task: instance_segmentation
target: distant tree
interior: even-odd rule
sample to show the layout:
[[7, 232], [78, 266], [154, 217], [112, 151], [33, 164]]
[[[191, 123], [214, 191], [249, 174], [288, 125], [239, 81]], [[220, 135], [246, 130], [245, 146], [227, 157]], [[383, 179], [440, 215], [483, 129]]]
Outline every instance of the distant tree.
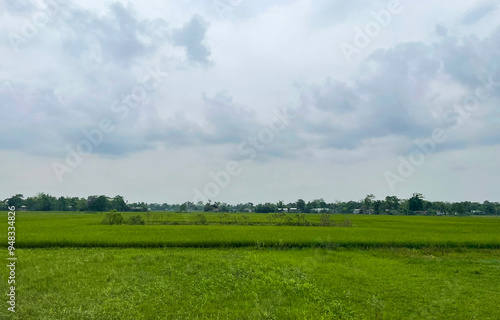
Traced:
[[57, 203], [56, 206], [57, 210], [62, 211], [67, 211], [69, 206], [68, 201], [66, 198], [61, 196], [57, 199]]
[[282, 200], [279, 200], [276, 205], [278, 209], [279, 208], [285, 208], [286, 206]]
[[269, 203], [264, 203], [266, 204], [259, 204], [255, 206], [255, 212], [260, 213], [270, 213], [275, 212], [277, 211], [277, 207], [273, 204]]
[[387, 196], [385, 199], [385, 206], [388, 211], [388, 213], [393, 213], [397, 212], [400, 208], [400, 200], [395, 196]]
[[457, 202], [452, 204], [451, 209], [452, 213], [460, 215], [466, 214], [464, 213], [466, 212], [464, 204], [459, 202]]
[[297, 209], [300, 211], [305, 213], [307, 211], [306, 208], [306, 204], [304, 200], [302, 199], [298, 199], [296, 203]]
[[362, 208], [365, 212], [365, 213], [369, 212], [372, 208], [372, 204], [375, 198], [376, 197], [372, 194], [368, 194], [364, 199], [362, 203]]
[[25, 201], [25, 203], [27, 210], [36, 210], [37, 208], [37, 202], [35, 197], [28, 197]]
[[120, 212], [123, 212], [128, 210], [128, 207], [125, 201], [123, 196], [117, 195], [111, 200], [110, 207]]
[[493, 215], [496, 213], [496, 209], [494, 204], [488, 201], [484, 201], [481, 207], [485, 215]]
[[89, 198], [88, 209], [89, 210], [93, 212], [101, 212], [106, 211], [109, 207], [109, 202], [107, 197], [102, 195], [96, 198], [92, 197]]
[[413, 212], [418, 211], [423, 211], [424, 206], [423, 204], [423, 200], [424, 198], [422, 194], [418, 193], [414, 193], [412, 197], [409, 200], [409, 211]]
[[203, 211], [204, 207], [204, 205], [202, 201], [198, 201], [196, 204], [196, 206], [195, 210], [198, 211]]
[[83, 198], [79, 198], [81, 199], [77, 199], [76, 204], [76, 210], [79, 211], [85, 211], [89, 210], [88, 207], [87, 200]]
[[7, 201], [9, 206], [13, 206], [17, 209], [15, 210], [20, 210], [22, 205], [24, 205], [24, 196], [21, 194], [17, 194], [5, 200], [6, 201]]
[[36, 197], [36, 206], [37, 206], [36, 210], [43, 211], [51, 211], [55, 209], [56, 207], [57, 199], [54, 197], [44, 193], [39, 193]]
[[207, 212], [219, 212], [220, 202], [214, 202], [212, 205], [211, 200], [208, 200], [210, 201], [206, 203], [204, 207], [204, 211]]

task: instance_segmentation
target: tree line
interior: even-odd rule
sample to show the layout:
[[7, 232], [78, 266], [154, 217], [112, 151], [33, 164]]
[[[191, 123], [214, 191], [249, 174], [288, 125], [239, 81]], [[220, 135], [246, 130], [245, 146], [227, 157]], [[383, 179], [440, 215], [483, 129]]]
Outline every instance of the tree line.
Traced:
[[17, 194], [9, 198], [5, 199], [3, 204], [4, 208], [0, 208], [0, 210], [6, 210], [6, 203], [10, 206], [15, 206], [17, 210], [42, 211], [71, 211], [94, 212], [101, 212], [115, 210], [122, 212], [131, 211], [148, 211], [148, 206], [145, 202], [135, 203], [127, 203], [123, 196], [118, 195], [114, 197], [108, 197], [103, 195], [97, 196], [90, 196], [86, 198], [74, 197], [55, 197], [44, 193], [40, 193], [35, 196], [26, 198], [21, 194]]
[[339, 213], [346, 214], [350, 213], [369, 214], [410, 215], [500, 215], [500, 203], [487, 201], [481, 203], [466, 201], [459, 202], [427, 201], [421, 193], [414, 193], [409, 199], [401, 199], [395, 196], [388, 196], [383, 199], [376, 199], [375, 195], [369, 194], [363, 199], [356, 201], [337, 201], [329, 203], [320, 198], [307, 202], [301, 198], [295, 202], [287, 203], [280, 201], [273, 203], [263, 203], [255, 204], [251, 202], [235, 204], [230, 204], [222, 202], [185, 202], [181, 204], [164, 204], [139, 202], [135, 203], [128, 203], [123, 196], [117, 195], [113, 197], [109, 197], [102, 195], [96, 195], [85, 198], [73, 197], [56, 197], [40, 192], [37, 196], [25, 198], [22, 194], [17, 194], [4, 200], [3, 209], [0, 204], [0, 210], [7, 210], [6, 203], [17, 208], [17, 210], [40, 211], [68, 211], [101, 212], [113, 210], [120, 212], [134, 211], [143, 212], [150, 211], [203, 212], [245, 212], [268, 213]]

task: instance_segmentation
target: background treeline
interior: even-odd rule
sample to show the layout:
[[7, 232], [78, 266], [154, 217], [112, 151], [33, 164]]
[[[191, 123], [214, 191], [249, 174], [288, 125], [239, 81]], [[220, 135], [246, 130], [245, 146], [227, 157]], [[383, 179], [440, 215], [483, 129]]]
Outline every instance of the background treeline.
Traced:
[[458, 202], [427, 201], [422, 194], [416, 193], [407, 199], [400, 199], [395, 196], [388, 196], [383, 199], [377, 199], [371, 194], [359, 201], [336, 201], [330, 204], [321, 199], [317, 199], [307, 202], [301, 199], [291, 203], [280, 201], [276, 203], [263, 203], [255, 204], [251, 202], [236, 204], [230, 204], [218, 202], [199, 203], [187, 202], [180, 204], [164, 204], [142, 202], [136, 203], [128, 203], [122, 196], [108, 197], [103, 195], [84, 198], [74, 197], [56, 197], [43, 193], [33, 196], [25, 198], [22, 194], [17, 194], [4, 200], [4, 204], [0, 204], [0, 210], [7, 210], [6, 201], [18, 210], [39, 211], [71, 211], [100, 212], [114, 210], [121, 212], [134, 211], [140, 212], [155, 211], [198, 212], [202, 211], [209, 212], [238, 212], [279, 213], [285, 212], [294, 213], [343, 213], [409, 215], [500, 215], [500, 203], [485, 201], [481, 203], [468, 201]]
[[53, 196], [44, 193], [40, 193], [33, 197], [24, 198], [23, 194], [17, 194], [9, 198], [4, 200], [2, 211], [7, 209], [5, 203], [8, 202], [9, 206], [15, 206], [18, 211], [23, 209], [31, 211], [73, 211], [96, 212], [100, 212], [112, 210], [114, 209], [121, 212], [132, 211], [148, 211], [148, 206], [145, 202], [128, 204], [122, 196], [109, 197], [101, 195], [102, 196], [90, 196], [86, 198], [72, 197], [61, 197], [57, 198]]

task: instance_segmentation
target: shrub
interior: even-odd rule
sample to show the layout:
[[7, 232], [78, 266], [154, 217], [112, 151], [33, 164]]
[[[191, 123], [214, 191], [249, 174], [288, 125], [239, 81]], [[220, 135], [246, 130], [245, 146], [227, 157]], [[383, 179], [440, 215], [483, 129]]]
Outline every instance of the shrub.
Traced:
[[195, 223], [197, 224], [204, 225], [208, 224], [207, 220], [205, 216], [206, 215], [199, 213], [201, 214], [196, 214], [195, 219]]
[[250, 217], [247, 215], [242, 215], [241, 218], [241, 223], [245, 225], [251, 224], [250, 223]]
[[327, 214], [322, 214], [320, 218], [320, 225], [323, 226], [330, 226], [332, 223], [331, 219], [330, 221], [330, 216]]
[[341, 224], [342, 227], [351, 227], [353, 226], [352, 222], [348, 219], [345, 219]]
[[121, 214], [122, 213], [116, 212], [118, 211], [114, 209], [107, 213], [106, 214], [106, 215], [102, 222], [102, 224], [111, 225], [120, 225], [122, 224], [124, 219], [123, 218]]
[[145, 222], [141, 216], [142, 215], [134, 215], [136, 216], [131, 216], [127, 219], [126, 223], [132, 225], [145, 225]]
[[229, 214], [225, 213], [223, 213], [219, 215], [220, 223], [223, 224], [229, 224], [229, 220], [230, 218]]

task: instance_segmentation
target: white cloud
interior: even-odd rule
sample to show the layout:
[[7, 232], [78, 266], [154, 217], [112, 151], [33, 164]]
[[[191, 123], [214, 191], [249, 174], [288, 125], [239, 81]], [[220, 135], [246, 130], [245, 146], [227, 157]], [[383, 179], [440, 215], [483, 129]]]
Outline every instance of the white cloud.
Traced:
[[[273, 3], [243, 0], [224, 16], [219, 16], [212, 2], [185, 1], [162, 3], [147, 0], [139, 5], [124, 1], [107, 4], [98, 1], [69, 3], [31, 38], [14, 50], [6, 36], [0, 43], [0, 115], [4, 120], [0, 130], [0, 153], [11, 159], [0, 170], [7, 184], [16, 180], [16, 171], [28, 172], [36, 187], [26, 187], [27, 192], [47, 191], [62, 195], [67, 189], [78, 194], [95, 193], [124, 194], [133, 199], [144, 190], [132, 186], [129, 179], [152, 186], [148, 201], [188, 201], [190, 190], [202, 184], [208, 171], [221, 169], [229, 159], [239, 159], [235, 148], [268, 123], [274, 109], [288, 104], [300, 113], [253, 162], [246, 163], [246, 172], [233, 181], [235, 191], [225, 189], [220, 198], [230, 202], [265, 199], [271, 202], [290, 194], [294, 197], [356, 198], [386, 187], [381, 163], [388, 163], [414, 148], [413, 139], [428, 137], [435, 128], [449, 129], [453, 125], [451, 108], [474, 93], [480, 82], [477, 77], [493, 75], [500, 82], [498, 9], [489, 2], [460, 0], [455, 3], [401, 0], [403, 10], [348, 64], [338, 46], [343, 42], [352, 42], [356, 28], [362, 28], [373, 19], [371, 12], [386, 9], [389, 1], [377, 1], [367, 5], [361, 2], [286, 0]], [[473, 181], [489, 181], [484, 170], [466, 166], [445, 166], [457, 153], [468, 159], [474, 153], [491, 156], [491, 150], [500, 144], [498, 102], [500, 87], [478, 109], [469, 114], [459, 129], [449, 131], [449, 138], [429, 162], [443, 170], [436, 175], [444, 182], [462, 169], [464, 177]], [[75, 147], [85, 137], [81, 131], [93, 129], [105, 117], [113, 119], [116, 128], [62, 184], [46, 180], [51, 161], [64, 161], [67, 145]], [[123, 101], [155, 66], [168, 73], [155, 90], [148, 91], [147, 101], [120, 120], [111, 108], [114, 101]], [[4, 5], [0, 28], [5, 35], [12, 33], [22, 34], [21, 30], [39, 9], [26, 2]], [[431, 173], [438, 172], [423, 166], [400, 192], [432, 190], [439, 197], [467, 197], [457, 191], [435, 190]], [[93, 169], [97, 173], [96, 184], [85, 178]], [[162, 159], [141, 168], [148, 157]], [[477, 191], [471, 190], [471, 198], [492, 185], [486, 184]], [[139, 167], [142, 177], [130, 174]], [[283, 183], [287, 173], [291, 183]], [[206, 168], [199, 163], [212, 163]], [[0, 192], [14, 193], [5, 188]]]

